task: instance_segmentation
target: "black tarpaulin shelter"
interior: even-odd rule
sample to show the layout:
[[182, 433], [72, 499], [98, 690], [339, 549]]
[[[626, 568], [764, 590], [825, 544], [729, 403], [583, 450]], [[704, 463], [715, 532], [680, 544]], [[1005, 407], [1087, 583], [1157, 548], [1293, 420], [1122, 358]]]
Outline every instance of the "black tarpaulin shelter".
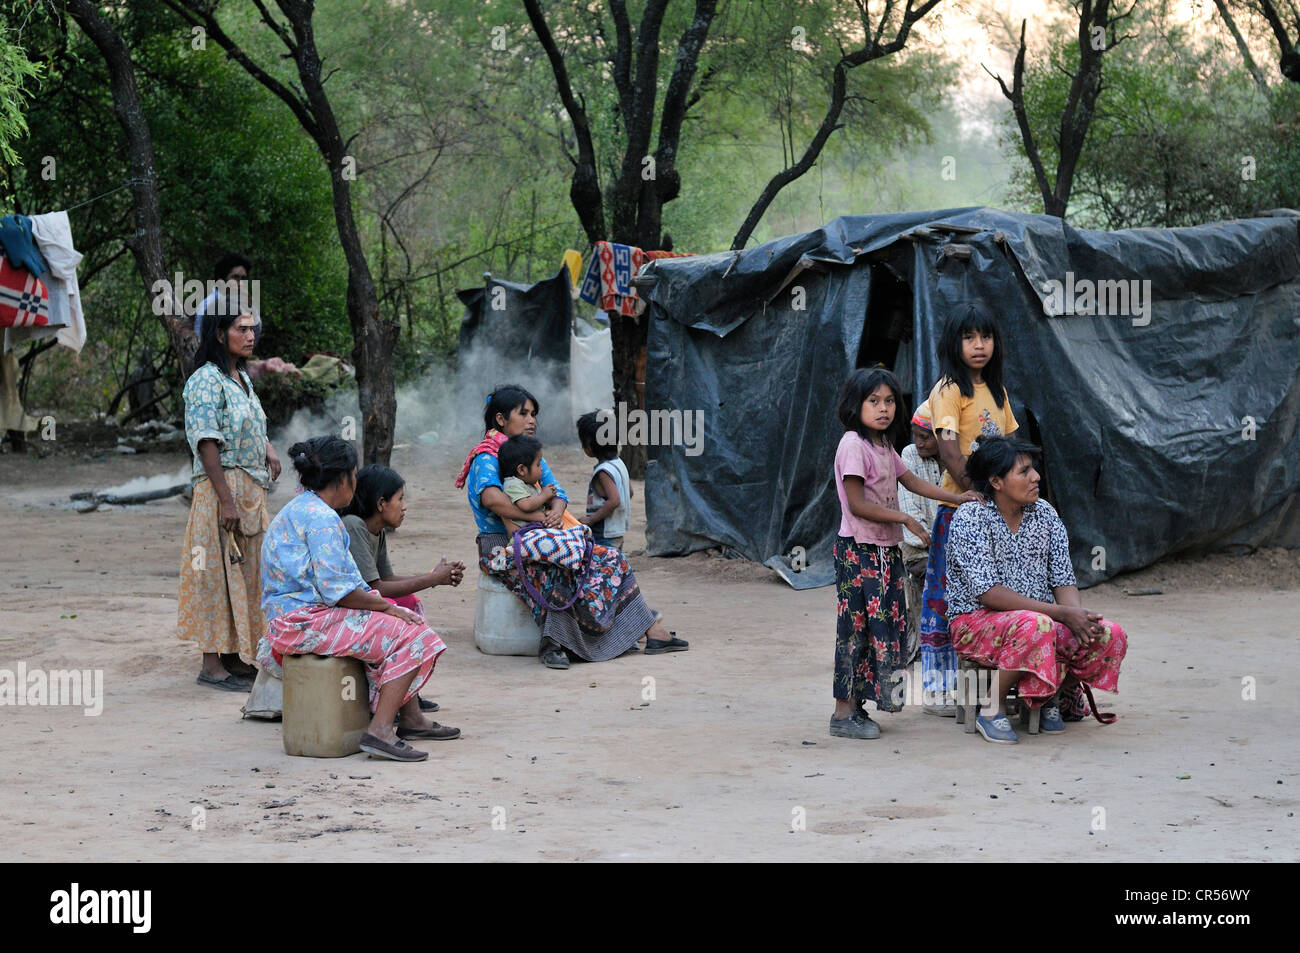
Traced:
[[[957, 303], [978, 299], [999, 318], [1006, 338], [1006, 385], [1023, 435], [1044, 447], [1045, 491], [1069, 527], [1075, 571], [1085, 586], [1175, 553], [1234, 545], [1300, 546], [1300, 220], [1293, 211], [1184, 229], [1078, 230], [1055, 218], [982, 208], [842, 217], [819, 229], [741, 251], [650, 264], [647, 411], [703, 411], [704, 441], [693, 457], [681, 446], [650, 446], [646, 485], [649, 553], [669, 556], [722, 545], [754, 561], [769, 561], [803, 547], [809, 567], [802, 583], [825, 584], [839, 513], [832, 473], [834, 451], [842, 432], [834, 414], [839, 388], [852, 369], [881, 362], [893, 368], [913, 407], [938, 377], [936, 346], [947, 313]], [[1085, 288], [1104, 288], [1104, 314], [1060, 313], [1063, 299], [1088, 308]]]
[[484, 287], [458, 291], [457, 295], [465, 307], [459, 342], [460, 353], [464, 354], [487, 342], [495, 349], [516, 359], [554, 361], [567, 367], [569, 360], [569, 339], [573, 314], [571, 283], [567, 266], [562, 266], [559, 272], [551, 278], [527, 285], [486, 276]]
[[[567, 399], [570, 368], [570, 342], [574, 312], [570, 271], [563, 265], [553, 277], [529, 285], [486, 276], [483, 287], [456, 292], [465, 308], [460, 329], [458, 359], [461, 377], [486, 394], [494, 385], [517, 382], [531, 389], [546, 405], [539, 421], [539, 436], [546, 441], [573, 439]], [[476, 390], [472, 400], [459, 410], [458, 419], [476, 420], [481, 415], [482, 401]], [[566, 397], [558, 413], [551, 406], [560, 393]]]

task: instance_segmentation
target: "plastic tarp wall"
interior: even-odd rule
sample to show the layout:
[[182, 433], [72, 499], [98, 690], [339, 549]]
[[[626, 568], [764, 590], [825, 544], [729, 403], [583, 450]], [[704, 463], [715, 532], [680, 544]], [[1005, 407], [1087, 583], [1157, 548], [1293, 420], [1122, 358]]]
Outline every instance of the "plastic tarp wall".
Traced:
[[[613, 406], [612, 333], [607, 326], [579, 336], [572, 333], [574, 304], [569, 270], [565, 266], [553, 277], [529, 286], [491, 278], [483, 288], [457, 292], [465, 307], [460, 333], [460, 369], [462, 378], [471, 382], [468, 391], [485, 394], [499, 383], [519, 383], [535, 394], [543, 405], [538, 434], [546, 442], [577, 442], [575, 421], [581, 414]], [[480, 395], [477, 405], [461, 407], [460, 417], [475, 421], [482, 414]]]
[[570, 343], [573, 309], [569, 268], [562, 266], [554, 276], [529, 286], [490, 277], [484, 287], [456, 292], [465, 307], [460, 332], [458, 367], [461, 392], [467, 395], [464, 407], [458, 407], [457, 419], [481, 420], [484, 396], [499, 384], [518, 383], [534, 393], [542, 405], [538, 435], [545, 443], [573, 439], [573, 425], [569, 412]]
[[614, 407], [613, 384], [612, 332], [606, 326], [583, 336], [572, 335], [570, 343], [570, 410], [574, 420], [589, 412]]
[[529, 286], [493, 278], [487, 281], [485, 287], [456, 292], [466, 309], [460, 329], [460, 352], [464, 354], [483, 344], [513, 359], [525, 361], [544, 360], [567, 366], [569, 358], [569, 339], [573, 310], [568, 268], [562, 266], [555, 276]]
[[[1053, 219], [983, 208], [841, 218], [814, 232], [784, 238], [741, 252], [653, 263], [647, 409], [703, 410], [704, 451], [689, 457], [682, 446], [651, 446], [646, 486], [649, 552], [667, 556], [723, 544], [758, 562], [803, 547], [815, 581], [824, 584], [839, 516], [832, 474], [834, 449], [842, 433], [834, 413], [839, 388], [855, 363], [870, 294], [869, 253], [910, 241], [913, 339], [906, 348], [912, 377], [927, 391], [939, 374], [935, 346], [950, 307], [976, 298], [999, 317], [1006, 337], [1006, 384], [1025, 437], [1033, 420], [1044, 448], [1051, 495], [1069, 530], [1075, 570], [1085, 586], [1176, 552], [1233, 544], [1300, 546], [1300, 238], [1295, 217], [1260, 218], [1174, 230], [1082, 231]], [[1125, 314], [1046, 314], [1043, 307], [1104, 280], [1133, 293]], [[970, 246], [967, 261], [943, 252], [950, 241]]]

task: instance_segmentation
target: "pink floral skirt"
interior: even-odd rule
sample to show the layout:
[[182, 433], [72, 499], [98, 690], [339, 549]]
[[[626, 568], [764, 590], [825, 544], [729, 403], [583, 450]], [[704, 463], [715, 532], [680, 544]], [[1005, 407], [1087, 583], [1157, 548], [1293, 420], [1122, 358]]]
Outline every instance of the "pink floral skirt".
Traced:
[[949, 627], [957, 654], [987, 667], [1026, 672], [1017, 684], [1017, 693], [1033, 708], [1055, 695], [1066, 677], [1072, 674], [1095, 689], [1116, 692], [1121, 663], [1127, 651], [1127, 635], [1118, 624], [1104, 619], [1100, 622], [1103, 632], [1093, 644], [1084, 647], [1067, 626], [1054, 622], [1044, 614], [1027, 610], [1004, 611], [979, 609], [951, 618]]
[[417, 671], [401, 703], [410, 701], [430, 677], [438, 657], [446, 648], [439, 636], [424, 623], [409, 623], [383, 613], [319, 605], [293, 611], [271, 620], [267, 629], [267, 639], [278, 663], [284, 655], [307, 654], [354, 657], [365, 663], [371, 712], [375, 710], [381, 686]]

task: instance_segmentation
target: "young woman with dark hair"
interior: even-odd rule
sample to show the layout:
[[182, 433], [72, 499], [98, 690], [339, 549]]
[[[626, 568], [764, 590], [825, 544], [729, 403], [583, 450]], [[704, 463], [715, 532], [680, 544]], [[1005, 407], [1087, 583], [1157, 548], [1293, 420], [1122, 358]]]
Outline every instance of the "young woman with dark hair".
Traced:
[[267, 526], [266, 493], [281, 471], [280, 461], [267, 436], [266, 418], [245, 367], [254, 345], [252, 314], [226, 314], [209, 322], [184, 390], [186, 434], [193, 454], [193, 496], [182, 553], [178, 599], [178, 638], [196, 643], [204, 654], [197, 683], [222, 690], [248, 692], [256, 669], [240, 658], [253, 659], [265, 626], [259, 606], [261, 537]]
[[[520, 510], [506, 493], [497, 453], [508, 438], [524, 434], [535, 436], [539, 403], [529, 392], [515, 384], [497, 388], [487, 399], [484, 418], [487, 433], [468, 455], [454, 485], [465, 488], [479, 534], [477, 538], [481, 571], [495, 575], [528, 606], [542, 632], [539, 660], [549, 668], [569, 669], [569, 652], [588, 661], [606, 661], [631, 650], [644, 634], [647, 654], [686, 651], [689, 643], [676, 637], [648, 607], [624, 555], [613, 547], [594, 546], [590, 571], [581, 584], [577, 600], [565, 611], [548, 611], [533, 597], [512, 565], [498, 571], [490, 566], [494, 552], [510, 542], [503, 519], [523, 524], [536, 520], [553, 529], [564, 521], [568, 500], [543, 457], [539, 462], [539, 484], [556, 486], [555, 495], [540, 509], [531, 513]], [[557, 566], [537, 563], [526, 566], [534, 588], [556, 604], [574, 594], [571, 574]]]
[[[418, 614], [389, 602], [365, 583], [350, 556], [348, 535], [336, 511], [348, 507], [356, 490], [356, 449], [342, 438], [327, 435], [295, 444], [289, 452], [304, 489], [277, 514], [267, 531], [262, 554], [262, 609], [268, 621], [264, 648], [271, 657], [258, 659], [271, 670], [278, 668], [284, 655], [301, 654], [356, 657], [366, 664], [373, 718], [361, 741], [362, 750], [374, 756], [400, 761], [423, 761], [428, 755], [405, 744], [406, 738], [451, 739], [459, 736], [459, 730], [429, 722], [420, 711], [417, 693], [429, 677], [445, 645]], [[393, 728], [400, 709], [400, 722]]]
[[[395, 573], [388, 556], [387, 533], [402, 526], [406, 513], [405, 481], [394, 469], [372, 463], [359, 471], [352, 501], [342, 514], [342, 520], [349, 537], [349, 549], [363, 580], [388, 601], [404, 607], [425, 619], [424, 607], [415, 593], [441, 585], [458, 586], [463, 578], [465, 564], [458, 561], [449, 563], [444, 556], [430, 572], [412, 576], [400, 576]], [[427, 712], [440, 710], [437, 702], [419, 698], [420, 710]]]
[[[995, 319], [978, 304], [970, 303], [958, 307], [946, 322], [938, 347], [941, 375], [928, 398], [944, 474], [940, 486], [952, 494], [972, 489], [965, 473], [965, 458], [987, 437], [1012, 434], [1018, 429], [1002, 379], [1005, 354], [1000, 329]], [[945, 596], [945, 567], [947, 530], [956, 508], [940, 504], [932, 527], [920, 623], [923, 688], [927, 697], [938, 697], [942, 704], [924, 706], [930, 714], [955, 716], [956, 658], [948, 630]]]

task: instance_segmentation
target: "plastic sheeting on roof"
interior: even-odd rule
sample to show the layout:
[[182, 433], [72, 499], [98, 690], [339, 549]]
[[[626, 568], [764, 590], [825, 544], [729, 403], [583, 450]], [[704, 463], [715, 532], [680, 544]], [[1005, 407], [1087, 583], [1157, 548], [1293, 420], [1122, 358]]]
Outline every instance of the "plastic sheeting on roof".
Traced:
[[[873, 263], [883, 261], [911, 287], [912, 327], [894, 368], [906, 386], [919, 381], [923, 397], [939, 375], [935, 348], [949, 307], [973, 297], [999, 316], [1006, 338], [1006, 384], [1023, 433], [1043, 444], [1050, 497], [1069, 527], [1075, 571], [1085, 586], [1173, 553], [1235, 544], [1300, 546], [1300, 223], [1289, 214], [1178, 229], [1078, 230], [1055, 218], [978, 207], [943, 211], [839, 218], [815, 231], [776, 240], [744, 251], [653, 263], [646, 409], [704, 412], [704, 450], [691, 457], [683, 446], [650, 446], [646, 486], [649, 552], [664, 556], [724, 545], [757, 562], [804, 549], [814, 583], [828, 583], [829, 551], [840, 519], [832, 475], [834, 449], [842, 433], [834, 414], [839, 388], [856, 363], [873, 291]], [[1086, 305], [1082, 289], [1099, 289], [1113, 308], [1128, 294], [1127, 314], [1045, 314], [1067, 298]], [[948, 254], [957, 243], [969, 257]]]

